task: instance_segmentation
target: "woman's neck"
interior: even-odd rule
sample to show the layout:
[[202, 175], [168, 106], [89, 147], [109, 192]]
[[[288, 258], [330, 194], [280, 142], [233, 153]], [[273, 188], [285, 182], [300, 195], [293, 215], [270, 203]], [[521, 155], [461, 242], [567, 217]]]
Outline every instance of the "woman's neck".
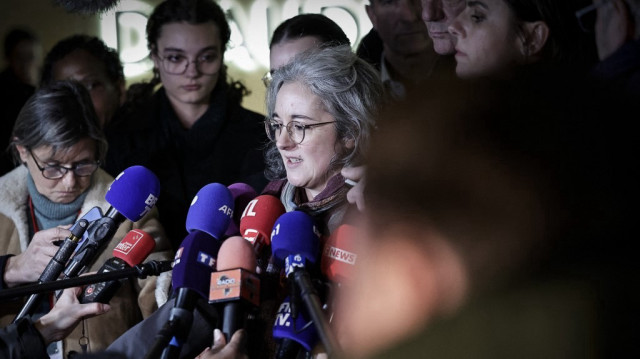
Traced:
[[179, 102], [169, 96], [169, 100], [176, 115], [178, 119], [182, 126], [186, 129], [190, 129], [195, 123], [207, 110], [209, 106], [209, 101], [201, 103], [196, 103], [192, 104]]

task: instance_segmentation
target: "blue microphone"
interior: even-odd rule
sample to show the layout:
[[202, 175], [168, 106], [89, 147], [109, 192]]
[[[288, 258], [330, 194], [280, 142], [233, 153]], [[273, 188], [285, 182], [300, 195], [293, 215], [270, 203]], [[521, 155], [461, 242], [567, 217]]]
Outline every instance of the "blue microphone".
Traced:
[[112, 239], [120, 224], [128, 219], [134, 222], [138, 221], [151, 210], [157, 201], [160, 190], [160, 182], [153, 172], [142, 166], [133, 166], [126, 169], [116, 177], [104, 197], [110, 206], [105, 215], [92, 223], [88, 229], [88, 237], [76, 252], [64, 271], [64, 279], [77, 276], [83, 269], [91, 263], [104, 248], [108, 242]]
[[314, 324], [310, 319], [306, 310], [301, 310], [299, 315], [294, 319], [292, 315], [291, 304], [289, 297], [286, 297], [278, 310], [276, 319], [273, 328], [273, 337], [276, 341], [278, 345], [275, 357], [278, 359], [283, 359], [296, 358], [301, 349], [311, 352], [318, 341], [318, 333]]
[[320, 253], [319, 244], [319, 233], [314, 223], [314, 219], [307, 214], [299, 211], [292, 211], [280, 216], [274, 225], [271, 238], [272, 253], [277, 266], [284, 262], [286, 276], [293, 285], [290, 294], [291, 317], [295, 321], [301, 311], [297, 307], [298, 295], [301, 296], [306, 309], [310, 315], [327, 353], [331, 357], [338, 351], [337, 341], [332, 334], [327, 320], [324, 315], [319, 297], [313, 285], [307, 268], [316, 264]]

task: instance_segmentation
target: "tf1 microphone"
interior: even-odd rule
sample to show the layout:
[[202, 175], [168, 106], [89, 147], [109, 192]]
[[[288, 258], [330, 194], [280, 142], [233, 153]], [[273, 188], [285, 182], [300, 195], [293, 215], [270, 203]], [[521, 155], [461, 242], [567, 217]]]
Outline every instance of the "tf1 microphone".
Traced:
[[331, 357], [338, 348], [336, 340], [332, 334], [323, 312], [319, 297], [311, 282], [307, 267], [316, 263], [319, 252], [319, 234], [312, 217], [300, 211], [293, 211], [281, 215], [276, 222], [272, 231], [271, 242], [273, 256], [278, 264], [285, 263], [285, 272], [288, 279], [293, 280], [294, 288], [291, 292], [291, 316], [295, 320], [299, 311], [296, 307], [296, 296], [299, 292], [302, 297], [303, 302], [315, 325], [327, 353]]
[[260, 195], [248, 203], [242, 214], [240, 221], [240, 230], [241, 236], [253, 245], [258, 261], [258, 267], [262, 270], [266, 269], [267, 262], [271, 254], [270, 251], [263, 250], [270, 245], [271, 232], [276, 221], [285, 211], [284, 206], [278, 198], [270, 195]]
[[273, 337], [277, 344], [277, 348], [275, 358], [280, 359], [292, 359], [297, 357], [298, 353], [302, 348], [310, 353], [318, 341], [318, 333], [313, 322], [310, 321], [309, 316], [306, 310], [301, 310], [299, 315], [294, 319], [292, 315], [290, 298], [286, 297], [278, 310], [276, 319], [273, 328]]
[[[155, 247], [155, 242], [152, 236], [141, 230], [131, 230], [120, 242], [113, 250], [113, 257], [107, 260], [98, 271], [98, 273], [104, 273], [133, 267], [143, 262]], [[85, 288], [79, 299], [81, 303], [89, 303], [93, 302], [108, 303], [113, 296], [120, 287], [123, 281], [119, 280], [91, 284]]]
[[255, 254], [251, 245], [243, 238], [239, 236], [234, 236], [225, 240], [220, 249], [218, 256], [218, 272], [212, 272], [209, 297], [209, 303], [224, 303], [222, 325], [222, 330], [228, 341], [236, 330], [245, 327], [248, 311], [259, 306], [260, 282], [258, 276], [254, 273], [256, 266]]
[[131, 166], [118, 175], [106, 193], [105, 198], [110, 205], [105, 215], [93, 223], [88, 230], [90, 234], [68, 264], [64, 271], [64, 278], [75, 277], [90, 264], [112, 238], [121, 223], [128, 219], [134, 222], [138, 221], [151, 210], [157, 201], [160, 190], [160, 184], [158, 178], [149, 170], [142, 166]]
[[254, 199], [258, 194], [251, 186], [245, 183], [235, 183], [228, 186], [228, 187], [234, 199], [234, 212], [233, 217], [225, 234], [227, 237], [239, 235], [239, 227], [241, 216], [248, 203]]

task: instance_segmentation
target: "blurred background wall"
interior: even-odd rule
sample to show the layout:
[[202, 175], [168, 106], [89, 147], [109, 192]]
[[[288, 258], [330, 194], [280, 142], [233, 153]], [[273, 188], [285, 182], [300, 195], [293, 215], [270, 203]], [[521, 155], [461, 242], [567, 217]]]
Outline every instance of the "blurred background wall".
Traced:
[[[339, 24], [350, 39], [354, 49], [360, 40], [372, 27], [364, 9], [369, 0], [216, 0], [226, 12], [232, 27], [232, 35], [225, 61], [229, 67], [229, 74], [235, 79], [241, 80], [253, 93], [244, 100], [244, 106], [257, 112], [264, 113], [264, 103], [265, 89], [261, 79], [267, 70], [269, 61], [268, 45], [273, 30], [284, 20], [300, 13], [323, 13]], [[160, 0], [121, 0], [114, 10], [101, 14], [89, 16], [68, 13], [62, 8], [54, 5], [51, 0], [0, 0], [0, 34], [3, 40], [6, 33], [15, 26], [25, 27], [32, 30], [41, 40], [44, 56], [58, 40], [74, 34], [81, 33], [100, 37], [108, 45], [118, 50], [124, 66], [128, 85], [150, 78], [152, 66], [146, 45], [145, 29], [147, 17]], [[7, 66], [2, 56], [2, 67]]]

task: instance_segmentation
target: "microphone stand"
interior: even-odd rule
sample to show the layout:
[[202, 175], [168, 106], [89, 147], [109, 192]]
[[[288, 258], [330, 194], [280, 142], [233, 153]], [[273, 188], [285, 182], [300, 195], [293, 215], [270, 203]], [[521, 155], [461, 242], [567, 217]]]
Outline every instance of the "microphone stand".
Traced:
[[73, 278], [37, 284], [2, 290], [0, 292], [0, 301], [11, 299], [28, 295], [49, 292], [67, 288], [115, 280], [123, 279], [131, 277], [137, 277], [143, 279], [149, 276], [156, 276], [163, 272], [172, 270], [172, 261], [157, 261], [153, 260], [130, 268], [97, 274], [75, 277]]

